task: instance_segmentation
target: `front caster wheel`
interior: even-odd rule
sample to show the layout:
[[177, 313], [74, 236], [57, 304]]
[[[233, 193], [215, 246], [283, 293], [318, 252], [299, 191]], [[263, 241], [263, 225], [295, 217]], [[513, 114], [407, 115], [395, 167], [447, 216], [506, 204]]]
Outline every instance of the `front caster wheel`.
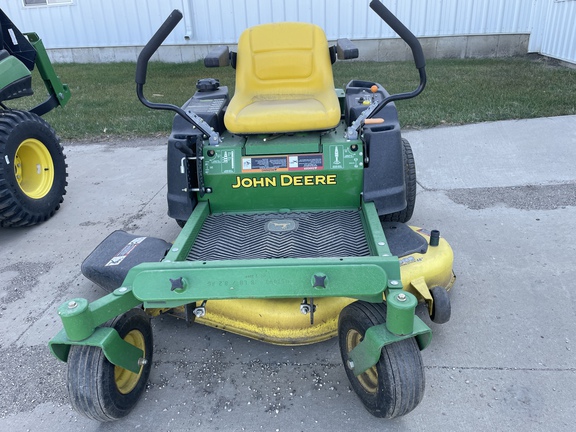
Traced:
[[451, 305], [449, 296], [447, 290], [440, 286], [434, 286], [430, 291], [433, 300], [432, 305], [432, 313], [429, 315], [432, 321], [438, 324], [443, 324], [449, 321], [451, 316]]
[[148, 380], [152, 362], [152, 351], [153, 343], [152, 332], [149, 317], [140, 309], [133, 309], [104, 325], [115, 328], [124, 340], [144, 351], [144, 360], [140, 370], [137, 374], [114, 365], [108, 361], [99, 347], [75, 345], [71, 347], [68, 359], [68, 391], [72, 407], [78, 412], [92, 419], [102, 422], [116, 420], [125, 416], [131, 411], [144, 391]]
[[377, 364], [357, 377], [348, 366], [348, 355], [362, 340], [367, 329], [375, 325], [385, 323], [387, 305], [360, 301], [356, 301], [343, 309], [339, 318], [339, 342], [341, 354], [348, 378], [352, 387], [361, 400], [368, 411], [374, 416], [384, 418], [395, 418], [406, 414], [413, 410], [420, 402], [424, 393], [425, 379], [423, 366], [419, 348], [414, 338], [407, 339], [384, 346]]

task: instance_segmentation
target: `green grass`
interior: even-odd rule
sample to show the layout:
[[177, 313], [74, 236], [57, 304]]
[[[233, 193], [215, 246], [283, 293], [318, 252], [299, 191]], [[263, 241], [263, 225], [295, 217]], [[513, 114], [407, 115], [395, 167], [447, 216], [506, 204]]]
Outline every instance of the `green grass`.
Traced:
[[[400, 120], [403, 127], [423, 128], [446, 124], [463, 124], [487, 121], [576, 114], [576, 70], [549, 66], [543, 62], [515, 58], [510, 59], [431, 60], [427, 62], [428, 83], [424, 92], [416, 98], [397, 102]], [[368, 80], [373, 80], [383, 83], [389, 92], [399, 92], [414, 89], [417, 83], [417, 72], [412, 63], [368, 63], [361, 65], [355, 71], [344, 71], [345, 64], [336, 64], [335, 76], [338, 85], [351, 76], [369, 76]], [[341, 69], [344, 79], [340, 79]]]
[[[427, 65], [428, 85], [424, 92], [415, 99], [397, 102], [402, 127], [423, 128], [446, 124], [462, 124], [487, 121], [576, 114], [576, 70], [549, 65], [546, 61], [520, 58], [504, 59], [430, 60]], [[171, 126], [172, 113], [149, 110], [141, 105], [136, 96], [134, 78], [135, 65], [131, 63], [113, 64], [59, 64], [54, 66], [64, 82], [69, 84], [72, 94], [69, 104], [63, 109], [56, 109], [45, 116], [63, 139], [104, 139], [109, 136], [120, 136], [124, 137], [150, 135], [168, 136]], [[234, 87], [234, 70], [230, 68], [206, 69], [200, 62], [185, 64], [150, 63], [147, 80], [145, 95], [154, 102], [166, 102], [182, 105], [194, 92], [197, 79], [205, 77], [219, 78], [222, 85], [228, 85], [232, 95]], [[392, 93], [412, 90], [417, 84], [417, 72], [412, 62], [377, 63], [373, 62], [338, 62], [333, 66], [336, 87], [344, 87], [352, 78], [379, 82]], [[36, 92], [34, 99], [39, 101], [45, 93], [40, 78], [34, 76]], [[33, 99], [27, 98], [16, 102], [21, 106], [32, 107]]]

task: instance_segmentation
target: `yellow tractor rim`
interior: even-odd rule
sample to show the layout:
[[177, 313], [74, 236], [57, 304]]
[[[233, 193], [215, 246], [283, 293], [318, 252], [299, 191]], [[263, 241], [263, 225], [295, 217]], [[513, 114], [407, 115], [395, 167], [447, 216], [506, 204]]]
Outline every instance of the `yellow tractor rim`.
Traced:
[[16, 151], [14, 165], [15, 177], [20, 188], [24, 194], [33, 199], [40, 199], [46, 196], [51, 189], [54, 181], [54, 166], [52, 158], [49, 151], [43, 143], [35, 139], [27, 139], [21, 143]]
[[[116, 366], [114, 367], [114, 376], [116, 385], [120, 393], [127, 394], [134, 390], [139, 381], [142, 374], [143, 365], [138, 373], [134, 373], [126, 369]], [[146, 358], [145, 343], [143, 334], [137, 330], [131, 330], [124, 338], [125, 341], [140, 349], [144, 352], [143, 358]]]
[[[375, 365], [369, 369], [356, 377], [358, 381], [367, 393], [376, 394], [378, 387], [378, 373]], [[351, 352], [363, 339], [362, 335], [356, 330], [350, 329], [346, 336], [346, 344], [347, 352]]]

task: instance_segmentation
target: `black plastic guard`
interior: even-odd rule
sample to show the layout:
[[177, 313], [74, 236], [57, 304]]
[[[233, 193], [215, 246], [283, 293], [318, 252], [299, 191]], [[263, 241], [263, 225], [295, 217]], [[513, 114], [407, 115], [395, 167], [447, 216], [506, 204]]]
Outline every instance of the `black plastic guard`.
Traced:
[[34, 68], [36, 56], [36, 51], [32, 45], [28, 40], [12, 22], [0, 8], [0, 49], [6, 49], [8, 53], [18, 58], [31, 72]]
[[32, 84], [31, 82], [32, 80], [30, 75], [24, 77], [9, 84], [0, 90], [0, 102], [33, 95]]
[[[375, 117], [383, 120], [382, 124], [364, 125], [363, 132], [365, 147], [365, 155], [369, 161], [365, 167], [364, 172], [363, 198], [365, 202], [374, 202], [379, 215], [385, 215], [404, 210], [407, 206], [404, 173], [403, 147], [397, 111], [394, 103], [388, 103]], [[373, 95], [380, 101], [390, 96], [384, 88], [374, 82], [357, 80], [351, 80], [346, 87], [345, 95], [346, 99], [345, 120], [347, 125], [351, 125], [367, 107], [364, 103], [373, 97], [372, 86], [377, 85], [377, 92]]]
[[146, 262], [158, 262], [162, 260], [172, 245], [161, 239], [135, 235], [119, 230], [114, 232], [98, 245], [94, 251], [85, 259], [81, 266], [82, 275], [110, 292], [121, 286], [130, 269], [139, 264]]
[[415, 253], [426, 254], [428, 247], [428, 243], [426, 238], [414, 231], [407, 224], [396, 222], [383, 222], [382, 225], [391, 252], [394, 256], [403, 257]]

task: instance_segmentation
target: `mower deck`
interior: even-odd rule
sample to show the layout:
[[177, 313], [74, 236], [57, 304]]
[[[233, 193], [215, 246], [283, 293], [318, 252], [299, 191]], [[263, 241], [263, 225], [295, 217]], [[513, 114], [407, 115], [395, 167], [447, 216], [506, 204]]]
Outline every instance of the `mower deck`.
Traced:
[[[217, 300], [208, 302], [206, 316], [196, 319], [197, 323], [220, 329], [269, 343], [280, 345], [307, 345], [327, 340], [337, 335], [338, 327], [338, 316], [343, 308], [355, 300], [348, 298], [336, 298], [331, 297], [315, 299], [314, 325], [310, 325], [310, 316], [297, 313], [302, 302], [297, 299], [275, 299]], [[456, 280], [452, 270], [453, 254], [450, 245], [442, 238], [439, 247], [429, 248], [426, 254], [414, 253], [401, 258], [401, 278], [404, 289], [416, 295], [420, 302], [429, 304], [430, 299], [425, 299], [418, 289], [423, 283], [428, 287], [439, 286], [449, 291]], [[177, 316], [184, 317], [184, 308], [178, 308], [172, 312]], [[423, 232], [417, 228], [412, 228], [416, 231]]]
[[[298, 268], [314, 258], [336, 258], [343, 263], [351, 257], [371, 257], [370, 236], [364, 229], [362, 212], [355, 210], [333, 210], [327, 211], [228, 214], [208, 215], [201, 227], [186, 227], [192, 232], [199, 232], [184, 260], [224, 268], [227, 262], [235, 267], [232, 260], [246, 260], [247, 267], [254, 265], [256, 260], [268, 260], [272, 266], [275, 260], [298, 258]], [[312, 297], [315, 308], [312, 326], [309, 314], [299, 313], [303, 298], [245, 299], [210, 300], [206, 305], [206, 314], [196, 319], [198, 323], [217, 328], [270, 343], [282, 345], [306, 345], [329, 339], [337, 334], [338, 316], [342, 309], [354, 300], [349, 297], [324, 297], [324, 292], [316, 292], [317, 298]], [[452, 270], [453, 255], [451, 247], [444, 239], [440, 239], [438, 246], [407, 254], [400, 252], [401, 285], [422, 302], [430, 304], [431, 300], [427, 287], [440, 286], [449, 291], [455, 281]], [[231, 280], [220, 280], [220, 284], [232, 291], [257, 285], [256, 276], [246, 273], [243, 278], [237, 277]], [[264, 284], [268, 286], [290, 285], [292, 278], [286, 279], [284, 272], [271, 274]], [[428, 244], [430, 235], [428, 231], [418, 228], [411, 228]], [[387, 230], [387, 243], [394, 249], [389, 240], [401, 224], [392, 224]], [[186, 319], [185, 307], [177, 307], [170, 310], [172, 314]], [[404, 246], [409, 243], [405, 234], [398, 242]], [[359, 270], [349, 267], [350, 272]]]

